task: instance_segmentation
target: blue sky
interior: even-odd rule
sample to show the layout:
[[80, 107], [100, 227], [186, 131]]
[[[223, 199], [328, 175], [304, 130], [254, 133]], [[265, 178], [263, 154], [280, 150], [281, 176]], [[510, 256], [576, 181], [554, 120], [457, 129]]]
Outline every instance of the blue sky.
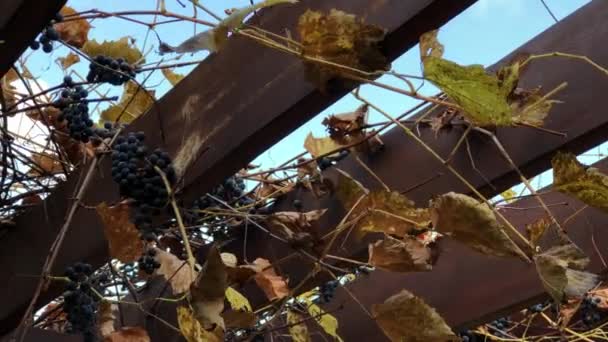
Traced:
[[[553, 20], [544, 8], [539, 0], [481, 0], [444, 26], [441, 30], [439, 38], [445, 46], [445, 58], [464, 64], [477, 64], [490, 65], [538, 34], [553, 24]], [[351, 96], [346, 96], [285, 138], [279, 143], [257, 158], [255, 163], [261, 163], [265, 169], [281, 162], [302, 151], [305, 137], [311, 131], [320, 136], [324, 131], [320, 123], [326, 115], [351, 111], [359, 105]], [[137, 45], [141, 48], [146, 36], [146, 28], [117, 19], [94, 20], [90, 38], [115, 40], [128, 34], [137, 40]], [[362, 94], [376, 103], [393, 115], [398, 115], [415, 105], [416, 101], [407, 97], [369, 86], [363, 86]], [[96, 8], [107, 11], [142, 10], [154, 9], [157, 0], [140, 0], [136, 1], [112, 0], [97, 1], [91, 0], [71, 0], [67, 3], [78, 10]], [[28, 64], [35, 75], [50, 85], [59, 83], [63, 75], [50, 65], [47, 56], [37, 51], [29, 60]], [[162, 39], [174, 45], [191, 36], [195, 27], [191, 24], [180, 23], [160, 26], [157, 31]], [[393, 69], [401, 73], [420, 75], [418, 47], [415, 47], [393, 63]], [[561, 19], [590, 1], [588, 0], [545, 0], [557, 17]], [[222, 16], [225, 8], [241, 7], [248, 4], [249, 0], [200, 0], [201, 3]], [[154, 85], [158, 95], [165, 93], [170, 87], [159, 72], [148, 80], [147, 85]], [[166, 0], [168, 10], [188, 15], [192, 14], [191, 8], [184, 9], [174, 0]], [[156, 50], [158, 43], [154, 35], [149, 35], [144, 52], [152, 48]], [[53, 52], [53, 59], [67, 55], [65, 48], [60, 48]], [[193, 56], [184, 56], [180, 61], [203, 58], [206, 53], [199, 53]], [[381, 81], [398, 86], [404, 86], [393, 79], [383, 77]], [[82, 74], [86, 74], [87, 65], [82, 63], [74, 68]], [[429, 84], [423, 88], [423, 93], [433, 94], [434, 90]], [[370, 118], [372, 122], [382, 120], [378, 114], [372, 113]], [[158, 61], [159, 57], [152, 52], [147, 61]], [[192, 68], [182, 68], [175, 71], [183, 73], [189, 72]], [[121, 89], [115, 89], [109, 95], [120, 95]], [[199, 15], [201, 19], [213, 20], [209, 16]], [[205, 30], [205, 26], [198, 26], [197, 31]], [[188, 0], [181, 1], [188, 4]]]

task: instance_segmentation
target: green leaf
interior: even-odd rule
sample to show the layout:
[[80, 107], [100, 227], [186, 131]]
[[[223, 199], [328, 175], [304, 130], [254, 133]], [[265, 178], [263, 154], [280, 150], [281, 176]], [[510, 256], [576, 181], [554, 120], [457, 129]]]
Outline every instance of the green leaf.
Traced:
[[547, 291], [556, 302], [561, 303], [564, 299], [581, 297], [598, 283], [598, 277], [594, 274], [582, 270], [588, 265], [589, 260], [580, 249], [573, 244], [570, 243], [562, 246], [553, 247], [543, 253], [539, 254], [534, 257], [536, 268], [543, 285]]
[[103, 43], [99, 43], [95, 40], [88, 40], [84, 45], [81, 50], [92, 58], [101, 55], [116, 59], [121, 58], [130, 64], [141, 63], [146, 62], [140, 50], [130, 44], [130, 40], [129, 37], [123, 37], [118, 40], [112, 41], [104, 41]]
[[390, 297], [382, 304], [373, 304], [372, 311], [375, 320], [385, 334], [391, 341], [400, 342], [406, 341], [411, 342], [439, 342], [460, 341], [443, 319], [433, 308], [429, 306], [421, 299], [415, 296], [407, 290], [400, 290], [402, 291]]
[[289, 328], [289, 332], [292, 338], [293, 342], [309, 342], [311, 341], [307, 326], [303, 323], [304, 317], [297, 312], [293, 310], [287, 310], [287, 322], [290, 326]]
[[431, 202], [431, 213], [434, 229], [463, 243], [475, 250], [484, 254], [502, 257], [517, 256], [529, 260], [521, 250], [509, 237], [491, 209], [488, 205], [466, 195], [451, 192], [440, 196]]
[[575, 155], [568, 153], [559, 153], [552, 159], [553, 172], [554, 180], [553, 187], [559, 191], [574, 197], [588, 205], [598, 208], [605, 212], [608, 212], [608, 176], [597, 169], [592, 167], [587, 167], [578, 162]]
[[155, 92], [153, 91], [149, 91], [139, 87], [136, 83], [130, 81], [125, 84], [123, 93], [119, 103], [108, 108], [103, 111], [100, 116], [100, 121], [103, 122], [107, 121], [114, 122], [120, 117], [119, 123], [130, 123], [143, 114], [153, 105], [155, 100], [154, 96]]
[[247, 298], [239, 292], [231, 287], [228, 287], [225, 294], [226, 298], [230, 304], [232, 309], [239, 310], [252, 311], [252, 308]]

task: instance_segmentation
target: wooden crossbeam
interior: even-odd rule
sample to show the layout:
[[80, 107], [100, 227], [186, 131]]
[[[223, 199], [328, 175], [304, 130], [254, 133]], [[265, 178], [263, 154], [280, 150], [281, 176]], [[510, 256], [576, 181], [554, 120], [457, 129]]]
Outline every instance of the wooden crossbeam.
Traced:
[[[184, 179], [184, 197], [193, 199], [236, 171], [260, 153], [346, 93], [348, 88], [324, 96], [304, 80], [303, 66], [297, 58], [277, 52], [240, 37], [233, 37], [222, 52], [208, 58], [155, 105], [148, 113], [131, 125], [128, 129], [145, 131], [150, 147], [162, 147], [174, 157], [181, 152], [192, 157]], [[26, 275], [40, 274], [44, 260], [72, 202], [71, 198], [78, 186], [82, 170], [77, 170], [46, 199], [43, 204], [16, 219], [18, 228], [6, 234], [0, 241], [0, 279], [4, 280], [0, 286], [0, 334], [8, 332], [15, 327], [34, 291], [38, 279]], [[409, 1], [393, 0], [374, 2], [363, 0], [307, 0], [293, 6], [282, 6], [262, 11], [250, 23], [275, 32], [289, 29], [293, 34], [299, 16], [307, 9], [325, 10], [336, 8], [355, 14], [388, 29], [388, 35], [384, 45], [389, 59], [395, 58], [417, 43], [420, 34], [440, 26], [476, 1], [426, 0]], [[86, 261], [97, 267], [108, 260], [107, 247], [100, 223], [94, 212], [82, 208], [75, 215], [63, 246], [57, 258], [53, 272], [60, 273], [69, 265], [77, 261]], [[96, 174], [84, 199], [85, 204], [117, 201], [118, 189], [109, 176], [109, 163], [106, 159]], [[52, 287], [41, 296], [38, 304], [41, 305], [60, 293], [58, 288]]]
[[0, 55], [0, 77], [6, 73], [17, 59], [25, 50], [38, 33], [40, 33], [45, 25], [47, 25], [54, 16], [68, 0], [47, 0], [43, 1], [33, 0], [4, 0], [0, 2], [0, 49], [3, 51]]

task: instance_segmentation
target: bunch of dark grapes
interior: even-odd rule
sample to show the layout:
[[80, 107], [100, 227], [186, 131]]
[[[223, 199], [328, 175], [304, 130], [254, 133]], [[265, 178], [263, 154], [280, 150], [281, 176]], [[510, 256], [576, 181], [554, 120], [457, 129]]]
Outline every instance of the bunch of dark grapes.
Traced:
[[580, 310], [582, 321], [587, 327], [593, 327], [599, 324], [606, 316], [599, 310], [598, 305], [601, 301], [601, 299], [596, 297], [590, 296], [586, 296], [583, 300], [581, 304]]
[[94, 62], [91, 62], [89, 66], [89, 71], [86, 78], [88, 82], [95, 83], [108, 83], [114, 85], [122, 85], [130, 79], [135, 77], [136, 74], [134, 68], [122, 58], [114, 59], [111, 57], [99, 55], [95, 57]]
[[92, 287], [97, 286], [92, 278], [93, 270], [91, 265], [83, 263], [77, 263], [72, 267], [67, 268], [65, 274], [70, 280], [66, 286], [66, 291], [64, 294], [64, 305], [63, 309], [67, 316], [67, 320], [70, 325], [68, 332], [83, 334], [85, 342], [92, 342], [97, 340], [95, 332], [96, 326], [96, 312], [98, 304], [98, 297], [95, 296]]
[[169, 183], [173, 184], [176, 180], [176, 174], [171, 162], [170, 154], [158, 149], [149, 154], [144, 144], [145, 136], [143, 132], [130, 132], [125, 136], [117, 136], [112, 153], [112, 179], [120, 185], [121, 196], [133, 199], [135, 211], [134, 216], [134, 222], [136, 226], [142, 233], [142, 238], [148, 241], [155, 241], [163, 229], [152, 226], [152, 215], [159, 215], [162, 208], [166, 206], [169, 200], [167, 189], [161, 176], [154, 167], [156, 167], [164, 173]]
[[67, 75], [64, 79], [65, 88], [61, 91], [61, 98], [54, 103], [55, 107], [59, 108], [61, 112], [57, 120], [60, 122], [67, 121], [67, 127], [69, 131], [69, 135], [74, 139], [86, 143], [94, 136], [93, 126], [94, 124], [89, 115], [88, 105], [85, 100], [89, 93], [80, 85], [74, 85], [71, 77]]
[[475, 332], [468, 330], [467, 330], [458, 334], [458, 335], [461, 339], [462, 342], [484, 342], [487, 340], [486, 336], [480, 335], [475, 333]]
[[114, 125], [110, 122], [106, 122], [103, 127], [98, 127], [93, 130], [93, 135], [91, 138], [91, 144], [95, 147], [99, 146], [103, 140], [113, 138], [117, 131], [119, 127]]
[[319, 287], [319, 296], [320, 294], [319, 303], [322, 303], [320, 304], [330, 303], [334, 296], [335, 296], [335, 292], [339, 285], [339, 281], [335, 280], [331, 280], [323, 284]]
[[139, 269], [143, 271], [147, 274], [153, 274], [155, 270], [159, 268], [160, 267], [160, 263], [155, 259], [156, 251], [153, 249], [148, 249], [146, 253], [141, 256], [138, 261], [139, 267]]
[[52, 52], [53, 48], [52, 41], [58, 41], [60, 38], [58, 33], [53, 26], [53, 24], [63, 21], [63, 16], [58, 13], [55, 17], [43, 30], [38, 40], [34, 40], [30, 45], [31, 50], [38, 50], [42, 45], [42, 50], [46, 53]]

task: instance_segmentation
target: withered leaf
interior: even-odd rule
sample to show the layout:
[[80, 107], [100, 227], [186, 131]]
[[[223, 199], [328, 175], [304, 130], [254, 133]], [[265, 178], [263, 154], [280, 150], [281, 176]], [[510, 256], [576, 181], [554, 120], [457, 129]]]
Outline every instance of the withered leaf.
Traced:
[[369, 195], [369, 190], [360, 183], [354, 179], [348, 174], [344, 172], [340, 172], [338, 175], [337, 183], [335, 186], [336, 195], [346, 210], [350, 210], [360, 199], [363, 196]]
[[[321, 59], [336, 64], [371, 73], [390, 69], [390, 64], [380, 50], [379, 45], [384, 39], [386, 30], [374, 25], [364, 23], [364, 21], [354, 15], [333, 9], [327, 15], [320, 12], [309, 10], [300, 16], [297, 28], [301, 38], [303, 56]], [[338, 76], [348, 79], [350, 75], [373, 79], [380, 75], [376, 74], [370, 76], [334, 66], [305, 60], [306, 77], [321, 90], [325, 90], [328, 81]]]
[[256, 316], [253, 312], [249, 311], [237, 310], [229, 310], [222, 313], [222, 317], [223, 317], [226, 327], [230, 328], [234, 328], [245, 329], [254, 327], [256, 323]]
[[412, 232], [413, 230], [427, 227], [430, 223], [430, 215], [428, 209], [424, 208], [416, 208], [413, 202], [403, 195], [395, 191], [378, 190], [370, 192], [360, 203], [352, 213], [355, 217], [358, 213], [366, 211], [367, 213], [357, 224], [359, 232], [365, 233], [370, 232], [382, 232], [403, 237]]
[[233, 310], [242, 311], [252, 311], [252, 308], [247, 298], [235, 289], [231, 287], [227, 287], [225, 295], [230, 305]]
[[130, 64], [141, 63], [145, 62], [143, 55], [139, 50], [130, 43], [129, 37], [123, 37], [118, 40], [112, 41], [106, 41], [99, 43], [95, 40], [90, 40], [85, 43], [81, 50], [92, 58], [94, 58], [99, 55], [103, 55], [115, 59], [121, 58]]
[[273, 177], [268, 177], [264, 179], [260, 179], [260, 186], [256, 189], [255, 193], [255, 197], [259, 199], [266, 199], [277, 198], [292, 191], [296, 183], [289, 181], [274, 181]]
[[293, 310], [287, 310], [287, 323], [289, 326], [289, 332], [294, 342], [310, 342], [311, 340], [306, 323], [304, 323], [304, 319], [302, 315], [297, 312]]
[[529, 260], [523, 252], [510, 238], [506, 233], [503, 226], [498, 221], [492, 209], [486, 204], [466, 195], [451, 192], [440, 196], [430, 203], [431, 217], [435, 230], [451, 237], [484, 254], [502, 257], [513, 256], [518, 256], [525, 260]]
[[106, 121], [115, 122], [120, 116], [120, 123], [130, 123], [144, 113], [153, 105], [155, 100], [154, 96], [155, 92], [141, 88], [134, 82], [130, 81], [125, 84], [123, 93], [119, 103], [109, 107], [100, 113], [100, 121], [104, 122]]
[[65, 70], [71, 66], [79, 62], [80, 61], [80, 57], [76, 54], [75, 54], [71, 52], [69, 54], [64, 57], [59, 57], [57, 60], [60, 64], [63, 70]]
[[75, 47], [79, 48], [83, 47], [88, 40], [88, 34], [91, 26], [86, 19], [77, 19], [82, 17], [80, 15], [74, 16], [77, 12], [72, 8], [68, 6], [64, 6], [60, 11], [62, 16], [71, 16], [69, 21], [66, 21], [55, 24], [54, 27], [61, 39], [66, 43]]
[[593, 298], [594, 301], [598, 308], [602, 310], [607, 310], [608, 308], [608, 288], [605, 284], [596, 289], [592, 290], [588, 292], [588, 295]]
[[[310, 133], [309, 133], [304, 143], [304, 147], [315, 159], [330, 152], [338, 150], [343, 146], [330, 137], [316, 138]], [[337, 156], [338, 152], [327, 155], [330, 156]]]
[[228, 279], [226, 267], [216, 246], [214, 245], [209, 250], [206, 261], [196, 280], [190, 287], [191, 302], [194, 312], [195, 317], [201, 324], [204, 329], [211, 329], [215, 323], [224, 329], [225, 325], [221, 313], [224, 307], [225, 292], [228, 286]]
[[534, 257], [535, 265], [541, 281], [545, 289], [554, 300], [559, 303], [566, 299], [581, 297], [583, 295], [597, 284], [599, 278], [594, 274], [582, 270], [589, 264], [589, 258], [585, 256], [581, 250], [572, 243], [553, 247], [546, 251]]
[[363, 129], [367, 123], [368, 115], [369, 113], [367, 104], [363, 104], [353, 112], [334, 115], [331, 115], [323, 120], [322, 124], [326, 126], [330, 134], [330, 137], [340, 145], [346, 145], [358, 142], [366, 138], [366, 135]]
[[236, 267], [238, 263], [237, 257], [233, 254], [231, 253], [221, 253], [220, 255], [223, 262], [227, 267]]
[[298, 296], [297, 298], [305, 303], [309, 315], [314, 318], [318, 325], [329, 335], [333, 337], [335, 341], [342, 342], [342, 338], [338, 335], [337, 331], [338, 327], [338, 320], [332, 315], [326, 312], [312, 301], [312, 297], [317, 293], [313, 290], [304, 293]]
[[562, 327], [567, 327], [571, 319], [575, 315], [579, 308], [582, 302], [582, 298], [574, 298], [569, 300], [564, 304], [560, 305], [560, 318], [561, 316], [560, 325]]
[[160, 267], [155, 272], [155, 274], [163, 276], [170, 283], [174, 294], [178, 294], [186, 292], [197, 277], [197, 273], [190, 268], [186, 261], [180, 259], [171, 253], [164, 251], [160, 249], [156, 249], [155, 259], [160, 263]]
[[63, 172], [63, 168], [58, 156], [44, 152], [42, 153], [35, 153], [31, 155], [31, 160], [36, 166], [32, 166], [28, 172], [28, 174], [34, 176], [51, 175], [61, 173]]
[[139, 327], [123, 327], [118, 330], [113, 332], [107, 336], [104, 337], [104, 342], [150, 342], [151, 340], [147, 332], [143, 328]]
[[261, 258], [257, 258], [252, 265], [247, 266], [256, 271], [254, 279], [259, 288], [262, 289], [265, 294], [270, 301], [283, 298], [289, 295], [289, 289], [287, 284], [287, 280], [277, 274], [268, 260]]
[[531, 223], [526, 225], [526, 231], [531, 244], [535, 246], [538, 245], [540, 239], [543, 235], [546, 230], [551, 224], [552, 220], [548, 217], [542, 217]]
[[102, 337], [108, 336], [115, 331], [114, 325], [114, 321], [115, 317], [112, 311], [112, 304], [106, 300], [102, 300], [99, 304], [97, 315], [97, 323], [99, 332]]
[[557, 153], [552, 160], [554, 182], [553, 187], [559, 191], [574, 197], [588, 205], [598, 208], [605, 212], [608, 212], [608, 176], [597, 169], [592, 167], [587, 167], [578, 162], [575, 155], [568, 153]]
[[163, 68], [162, 71], [163, 74], [170, 84], [174, 86], [182, 80], [185, 76], [180, 74], [175, 73], [175, 72], [170, 69], [166, 68]]
[[143, 244], [139, 232], [135, 226], [131, 221], [129, 217], [129, 205], [125, 202], [118, 203], [117, 205], [110, 207], [104, 202], [96, 206], [97, 213], [101, 219], [104, 227], [104, 233], [108, 242], [111, 257], [115, 258], [125, 263], [136, 261], [141, 255], [143, 251]]
[[433, 254], [430, 248], [426, 246], [416, 238], [407, 236], [402, 240], [395, 239], [389, 236], [385, 236], [384, 240], [379, 240], [369, 245], [368, 254], [369, 252], [369, 259], [368, 263], [374, 267], [388, 271], [397, 272], [405, 272], [428, 271], [432, 270]]
[[299, 212], [277, 212], [269, 216], [267, 220], [270, 226], [275, 227], [280, 231], [290, 237], [299, 232], [310, 232], [313, 223], [319, 220], [322, 215], [328, 210], [326, 209], [320, 209], [303, 213]]
[[400, 290], [402, 291], [390, 297], [382, 304], [375, 304], [371, 307], [374, 318], [387, 337], [392, 341], [399, 342], [405, 341], [412, 342], [439, 342], [460, 341], [443, 319], [433, 308], [429, 306], [421, 299], [415, 296], [407, 290]]
[[177, 307], [177, 319], [180, 330], [185, 339], [189, 342], [224, 342], [224, 334], [223, 330], [220, 326], [216, 326], [214, 330], [208, 331], [202, 327], [199, 321], [194, 316], [192, 310], [186, 307]]
[[441, 58], [443, 55], [444, 50], [444, 46], [439, 42], [437, 38], [439, 30], [432, 30], [421, 35], [420, 38], [419, 49], [420, 47], [420, 55], [423, 60], [426, 56], [431, 56]]

